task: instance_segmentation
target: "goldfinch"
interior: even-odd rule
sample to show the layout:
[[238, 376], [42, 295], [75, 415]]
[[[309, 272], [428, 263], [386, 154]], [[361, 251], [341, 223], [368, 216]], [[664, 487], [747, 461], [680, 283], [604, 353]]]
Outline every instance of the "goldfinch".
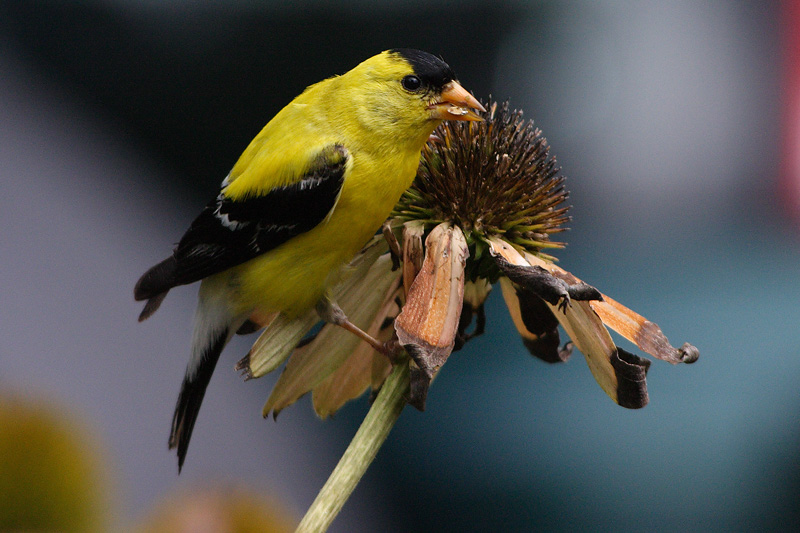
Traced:
[[432, 132], [444, 120], [482, 120], [472, 109], [485, 111], [481, 104], [457, 82], [453, 70], [442, 60], [425, 52], [409, 49], [391, 49], [366, 60], [348, 72], [310, 86], [283, 109], [253, 139], [222, 183], [220, 193], [211, 201], [189, 227], [170, 257], [149, 269], [136, 284], [133, 295], [137, 301], [147, 300], [139, 321], [153, 315], [171, 288], [201, 280], [190, 358], [175, 409], [168, 448], [177, 448], [179, 472], [184, 462], [191, 434], [207, 387], [221, 351], [237, 330], [250, 328], [258, 318], [279, 312], [291, 317], [316, 306], [321, 317], [368, 338], [350, 322], [325, 293], [336, 274], [378, 230], [416, 174], [421, 150]]

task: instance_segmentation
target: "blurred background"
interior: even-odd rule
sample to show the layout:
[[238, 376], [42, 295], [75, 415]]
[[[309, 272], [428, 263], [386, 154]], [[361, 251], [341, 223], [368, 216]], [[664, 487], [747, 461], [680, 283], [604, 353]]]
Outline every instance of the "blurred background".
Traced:
[[[408, 408], [331, 531], [515, 531], [581, 529], [632, 531], [789, 529], [800, 521], [800, 347], [798, 265], [800, 261], [800, 9], [797, 2], [575, 1], [350, 2], [346, 7], [321, 1], [196, 3], [187, 1], [91, 0], [79, 2], [0, 2], [0, 175], [5, 195], [0, 251], [0, 404], [13, 414], [33, 404], [89, 457], [87, 497], [96, 502], [87, 523], [100, 530], [143, 527], [196, 491], [246, 492], [282, 525], [299, 519], [324, 482], [369, 407], [363, 397], [326, 422], [317, 421], [306, 397], [274, 421], [260, 419], [261, 408], [277, 375], [244, 383], [232, 368], [255, 337], [240, 338], [227, 348], [209, 388], [181, 477], [166, 445], [172, 411], [188, 356], [196, 286], [173, 290], [156, 317], [139, 325], [131, 288], [141, 273], [168, 253], [250, 140], [272, 115], [309, 84], [339, 73], [387, 47], [416, 47], [443, 56], [477, 97], [507, 99], [541, 127], [568, 179], [573, 219], [567, 249], [557, 254], [563, 267], [657, 323], [676, 347], [688, 340], [701, 350], [699, 363], [675, 367], [656, 360], [649, 370], [650, 405], [635, 412], [618, 407], [598, 388], [579, 353], [566, 364], [551, 366], [528, 356], [497, 293], [488, 299], [488, 332], [451, 357], [432, 389], [424, 414]], [[11, 468], [7, 460], [0, 479], [32, 495], [20, 478], [48, 474]], [[0, 497], [0, 520], [13, 514], [11, 498]], [[0, 433], [12, 439], [15, 420], [5, 416]], [[8, 449], [36, 454], [23, 437]]]

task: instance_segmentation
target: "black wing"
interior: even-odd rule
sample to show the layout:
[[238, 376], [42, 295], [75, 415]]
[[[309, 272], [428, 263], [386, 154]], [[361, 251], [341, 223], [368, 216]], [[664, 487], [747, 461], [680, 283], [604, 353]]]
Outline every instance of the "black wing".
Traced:
[[172, 256], [147, 271], [137, 283], [134, 294], [137, 300], [153, 299], [177, 285], [189, 284], [243, 263], [273, 249], [294, 237], [312, 229], [327, 217], [335, 205], [343, 184], [345, 169], [349, 154], [343, 146], [336, 144], [325, 148], [317, 158], [309, 171], [298, 181], [287, 186], [275, 188], [266, 195], [235, 200], [225, 197], [223, 193], [210, 203], [194, 221], [179, 243]]

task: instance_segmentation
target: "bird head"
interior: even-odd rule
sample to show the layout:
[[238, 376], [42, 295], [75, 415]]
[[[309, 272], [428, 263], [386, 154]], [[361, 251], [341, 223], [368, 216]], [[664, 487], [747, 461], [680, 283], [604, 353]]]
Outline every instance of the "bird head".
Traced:
[[459, 84], [453, 71], [443, 60], [426, 52], [410, 49], [391, 49], [368, 59], [346, 74], [340, 77], [339, 81], [351, 87], [358, 95], [358, 111], [363, 125], [381, 129], [383, 133], [396, 140], [413, 137], [424, 143], [431, 131], [444, 120], [477, 121], [484, 120], [473, 110], [486, 111], [479, 101]]
[[400, 78], [400, 85], [410, 99], [416, 98], [421, 99], [433, 120], [454, 120], [477, 121], [484, 120], [471, 109], [476, 109], [484, 112], [487, 110], [474, 97], [459, 84], [453, 71], [443, 60], [429, 53], [412, 49], [393, 49], [386, 52], [391, 61], [400, 61], [407, 64], [403, 70], [412, 69]]

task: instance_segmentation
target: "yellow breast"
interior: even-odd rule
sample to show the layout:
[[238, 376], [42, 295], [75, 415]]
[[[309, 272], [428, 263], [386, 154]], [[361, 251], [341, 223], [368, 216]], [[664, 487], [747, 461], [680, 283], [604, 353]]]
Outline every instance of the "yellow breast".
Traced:
[[343, 265], [352, 258], [380, 227], [405, 189], [409, 187], [415, 175], [418, 163], [418, 153], [402, 154], [398, 152], [394, 157], [377, 161], [364, 154], [353, 154], [352, 170], [347, 174], [339, 201], [329, 219], [310, 231], [294, 238], [273, 250], [240, 266], [235, 268], [239, 292], [240, 313], [256, 308], [264, 312], [275, 311], [296, 314], [315, 305], [326, 289], [330, 278]]

